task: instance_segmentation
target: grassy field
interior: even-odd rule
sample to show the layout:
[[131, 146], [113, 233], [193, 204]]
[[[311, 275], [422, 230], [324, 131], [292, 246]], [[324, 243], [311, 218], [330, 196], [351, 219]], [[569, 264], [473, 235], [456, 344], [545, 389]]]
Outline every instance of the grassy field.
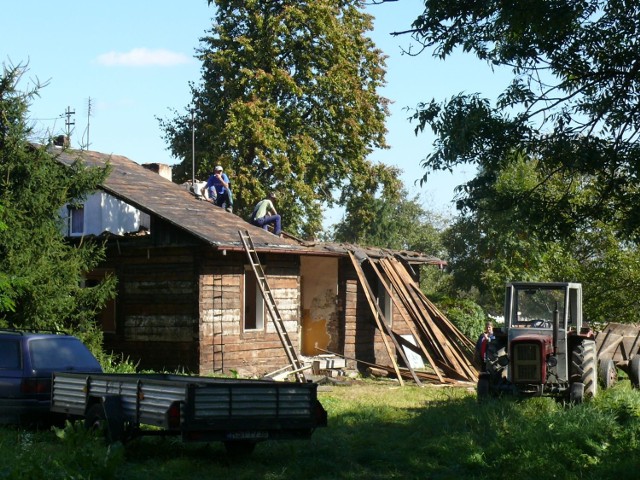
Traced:
[[145, 438], [122, 445], [106, 446], [101, 438], [91, 435], [77, 424], [58, 431], [35, 432], [9, 428], [0, 429], [0, 478], [21, 479], [224, 479], [349, 479], [358, 480], [381, 479], [634, 479], [640, 477], [640, 392], [631, 389], [628, 381], [619, 382], [613, 389], [603, 392], [593, 402], [570, 408], [550, 399], [498, 400], [478, 404], [472, 388], [398, 386], [386, 381], [359, 381], [347, 386], [322, 387], [319, 398], [329, 413], [329, 427], [317, 430], [310, 441], [268, 442], [259, 444], [252, 455], [241, 458], [229, 458], [221, 444], [184, 444], [175, 439]]

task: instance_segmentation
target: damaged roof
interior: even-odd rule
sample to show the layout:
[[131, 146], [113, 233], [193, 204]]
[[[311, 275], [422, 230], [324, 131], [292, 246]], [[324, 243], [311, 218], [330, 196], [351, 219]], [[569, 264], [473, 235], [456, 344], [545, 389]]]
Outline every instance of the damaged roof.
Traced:
[[182, 186], [175, 183], [123, 156], [105, 154], [93, 151], [61, 150], [55, 153], [57, 160], [67, 165], [79, 160], [88, 166], [105, 167], [108, 163], [111, 167], [110, 175], [101, 186], [102, 190], [144, 212], [161, 218], [219, 249], [244, 249], [239, 236], [239, 230], [248, 230], [256, 248], [278, 250], [298, 250], [305, 249], [298, 242], [271, 234], [263, 229], [250, 224], [240, 217], [194, 195]]
[[144, 212], [158, 217], [186, 231], [218, 249], [237, 250], [245, 250], [238, 234], [239, 230], [248, 230], [256, 249], [263, 251], [333, 256], [345, 256], [350, 251], [361, 250], [374, 259], [392, 255], [409, 263], [422, 264], [447, 265], [443, 260], [415, 252], [363, 247], [347, 244], [303, 241], [284, 232], [281, 238], [247, 222], [242, 218], [210, 203], [191, 193], [186, 188], [167, 179], [124, 156], [81, 150], [66, 149], [53, 151], [58, 161], [68, 166], [78, 160], [89, 166], [103, 167], [111, 165], [110, 175], [101, 186], [102, 190]]

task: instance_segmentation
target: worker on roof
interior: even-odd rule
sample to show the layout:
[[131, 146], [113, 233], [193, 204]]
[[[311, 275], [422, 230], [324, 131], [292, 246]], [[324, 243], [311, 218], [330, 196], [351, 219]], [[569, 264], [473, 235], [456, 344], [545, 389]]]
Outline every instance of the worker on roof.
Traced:
[[229, 212], [232, 212], [233, 203], [232, 194], [230, 188], [230, 181], [227, 175], [223, 171], [223, 167], [219, 165], [215, 167], [214, 171], [209, 178], [206, 184], [202, 189], [201, 193], [204, 195], [204, 191], [208, 189], [210, 200], [218, 206], [224, 208]]
[[257, 203], [252, 213], [251, 222], [253, 225], [261, 227], [268, 231], [270, 226], [273, 226], [273, 233], [279, 236], [281, 233], [281, 217], [277, 212], [272, 202], [276, 199], [276, 194], [272, 192], [264, 199]]

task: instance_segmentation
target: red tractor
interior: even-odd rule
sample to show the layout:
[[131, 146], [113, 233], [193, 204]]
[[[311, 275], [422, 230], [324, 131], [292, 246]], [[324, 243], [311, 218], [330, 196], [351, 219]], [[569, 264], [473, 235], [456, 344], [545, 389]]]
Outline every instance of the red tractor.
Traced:
[[479, 400], [490, 395], [513, 394], [524, 396], [551, 396], [577, 403], [596, 396], [598, 384], [598, 361], [594, 332], [582, 322], [582, 289], [580, 283], [555, 282], [551, 283], [514, 282], [508, 284], [506, 288], [504, 315], [504, 327], [494, 330], [495, 338], [489, 343], [477, 386]]

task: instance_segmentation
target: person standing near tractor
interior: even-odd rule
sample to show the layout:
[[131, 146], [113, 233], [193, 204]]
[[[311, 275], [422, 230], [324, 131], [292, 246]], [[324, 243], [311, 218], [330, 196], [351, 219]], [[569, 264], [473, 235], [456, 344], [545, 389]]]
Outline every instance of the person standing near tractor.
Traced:
[[489, 343], [495, 340], [495, 336], [493, 332], [493, 325], [490, 321], [485, 323], [485, 329], [478, 339], [475, 346], [476, 358], [480, 365], [482, 370], [485, 371], [485, 362], [487, 358], [487, 350]]

